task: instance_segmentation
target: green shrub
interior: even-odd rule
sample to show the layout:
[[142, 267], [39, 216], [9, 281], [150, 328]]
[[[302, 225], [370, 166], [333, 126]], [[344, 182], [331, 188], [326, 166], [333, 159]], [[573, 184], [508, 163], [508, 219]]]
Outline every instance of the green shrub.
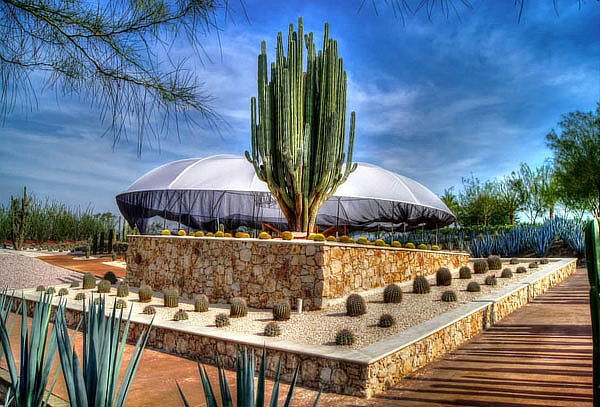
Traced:
[[347, 315], [354, 317], [364, 315], [367, 311], [367, 307], [366, 302], [363, 297], [358, 294], [352, 294], [347, 297], [346, 301], [346, 305]]

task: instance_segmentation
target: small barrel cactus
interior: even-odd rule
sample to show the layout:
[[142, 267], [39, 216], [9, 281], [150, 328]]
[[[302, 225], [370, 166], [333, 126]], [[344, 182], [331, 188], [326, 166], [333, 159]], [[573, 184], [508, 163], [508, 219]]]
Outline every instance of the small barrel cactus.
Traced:
[[413, 293], [418, 294], [425, 294], [430, 292], [430, 285], [427, 279], [423, 276], [416, 276], [413, 282]]
[[438, 245], [432, 245], [431, 248], [431, 250], [436, 251], [440, 251], [441, 249], [442, 248]]
[[186, 236], [187, 234], [185, 230], [181, 229], [179, 231], [178, 229], [177, 235], [180, 236]]
[[423, 250], [427, 250], [430, 248], [425, 244], [419, 244], [417, 247], [418, 249]]
[[79, 282], [71, 282], [70, 284], [70, 288], [79, 288], [80, 284]]
[[369, 241], [367, 237], [361, 236], [356, 241], [357, 244], [361, 244], [366, 245]]
[[217, 238], [221, 238], [225, 237], [225, 233], [222, 231], [218, 231], [214, 233], [214, 237]]
[[236, 318], [239, 317], [243, 317], [247, 316], [248, 312], [248, 308], [245, 299], [244, 299], [240, 297], [235, 297], [231, 300], [230, 305], [230, 317]]
[[218, 327], [222, 327], [227, 326], [230, 324], [230, 320], [228, 315], [224, 313], [219, 313], [221, 314], [216, 315], [215, 320], [215, 325]]
[[441, 286], [447, 286], [451, 285], [452, 279], [452, 275], [449, 269], [445, 267], [444, 267], [437, 269], [436, 276], [436, 285]]
[[82, 301], [86, 299], [86, 294], [83, 292], [81, 292], [76, 294], [75, 299], [77, 301]]
[[194, 237], [204, 237], [205, 235], [203, 231], [196, 231], [194, 235], [196, 236]]
[[174, 315], [173, 319], [176, 321], [181, 321], [190, 319], [186, 311], [182, 309], [179, 309]]
[[395, 319], [392, 315], [388, 314], [382, 314], [379, 319], [378, 326], [382, 328], [387, 328], [392, 326], [396, 323]]
[[479, 283], [475, 281], [472, 281], [468, 283], [467, 288], [466, 288], [468, 292], [480, 292], [481, 289]]
[[485, 280], [485, 284], [488, 285], [493, 286], [497, 285], [497, 279], [495, 275], [489, 275], [491, 276], [487, 276]]
[[326, 240], [329, 242], [337, 242], [338, 240], [335, 236], [331, 235], [329, 236], [328, 236]]
[[549, 264], [549, 260], [546, 258], [542, 258], [541, 260], [540, 258], [539, 264], [544, 265]]
[[205, 237], [214, 237], [214, 233], [210, 232], [207, 232], [205, 235]]
[[44, 292], [46, 291], [46, 287], [44, 285], [40, 285], [36, 287], [36, 292]]
[[289, 303], [290, 302], [285, 301], [274, 305], [272, 310], [273, 314], [273, 319], [277, 321], [281, 321], [288, 320], [290, 319], [291, 311], [291, 307]]
[[407, 244], [406, 242], [405, 248], [410, 249], [415, 249], [416, 247], [414, 243], [410, 242], [408, 242]]
[[391, 284], [387, 286], [386, 286], [383, 293], [383, 297], [384, 303], [400, 303], [402, 300], [402, 291], [400, 287], [396, 284]]
[[320, 233], [316, 233], [318, 234], [314, 234], [312, 241], [313, 240], [317, 242], [322, 242], [326, 241], [326, 237], [322, 234]]
[[501, 270], [502, 268], [502, 262], [500, 257], [495, 255], [490, 255], [487, 259], [488, 266], [489, 270]]
[[109, 271], [104, 274], [103, 279], [108, 281], [112, 284], [116, 284], [118, 281], [117, 277], [116, 276], [112, 271]]
[[516, 268], [516, 273], [526, 273], [527, 271], [527, 269], [525, 267], [521, 266]]
[[281, 238], [284, 240], [293, 240], [294, 238], [294, 236], [292, 232], [288, 231], [284, 231], [283, 233], [282, 231]]
[[509, 268], [504, 268], [502, 272], [500, 277], [503, 278], [512, 278], [513, 276], [512, 270]]
[[272, 337], [281, 335], [281, 329], [278, 323], [274, 321], [270, 321], [265, 327], [264, 332], [265, 336]]
[[511, 264], [509, 265], [515, 265], [519, 264], [519, 259], [517, 258], [511, 258], [509, 263]]
[[451, 290], [446, 290], [448, 291], [444, 291], [441, 296], [441, 300], [445, 302], [456, 302], [457, 300], [457, 295], [455, 291]]
[[379, 247], [386, 246], [386, 242], [382, 239], [377, 239], [374, 241], [374, 245], [377, 246], [381, 246]]
[[144, 314], [148, 315], [152, 315], [156, 314], [156, 310], [154, 306], [150, 305], [146, 306], [145, 306], [142, 312]]
[[129, 294], [129, 286], [125, 284], [121, 284], [117, 287], [117, 291], [116, 296], [119, 297], [127, 297]]
[[175, 288], [170, 288], [163, 290], [163, 305], [166, 307], [170, 308], [174, 308], [178, 307], [179, 303], [179, 291]]
[[165, 229], [161, 231], [161, 235], [171, 235], [171, 234], [170, 230], [166, 229]]
[[201, 295], [197, 295], [194, 299], [194, 311], [197, 312], [207, 312], [209, 308], [209, 300], [207, 296], [203, 294], [199, 294]]
[[267, 232], [261, 232], [258, 237], [258, 238], [263, 240], [267, 240], [272, 238], [270, 234]]
[[92, 289], [96, 288], [96, 277], [91, 273], [87, 273], [84, 275], [83, 282], [83, 289]]
[[64, 288], [60, 288], [57, 295], [60, 296], [64, 296], [69, 294], [69, 290], [68, 289], [63, 287]]
[[98, 293], [109, 293], [111, 289], [111, 285], [110, 281], [106, 280], [102, 280], [98, 283], [97, 287]]
[[364, 315], [367, 311], [367, 307], [366, 302], [364, 298], [358, 294], [352, 294], [347, 297], [346, 301], [346, 305], [347, 315], [354, 317]]
[[355, 337], [352, 331], [351, 331], [347, 329], [342, 329], [336, 333], [336, 335], [335, 339], [336, 345], [343, 346], [349, 346], [354, 344], [355, 342]]
[[115, 309], [123, 309], [127, 308], [127, 302], [123, 299], [118, 299], [115, 303]]
[[462, 279], [469, 279], [472, 277], [472, 273], [470, 268], [468, 266], [464, 266], [459, 269], [459, 278]]
[[148, 285], [142, 285], [139, 290], [138, 292], [139, 302], [144, 303], [146, 303], [151, 301], [154, 293], [152, 287]]
[[55, 295], [54, 294], [56, 293], [56, 289], [55, 288], [51, 286], [46, 289], [46, 293], [49, 294]]
[[399, 248], [403, 247], [402, 246], [402, 243], [398, 241], [393, 241], [392, 243], [392, 247]]
[[529, 263], [529, 268], [531, 269], [538, 268], [538, 263], [534, 261], [534, 262]]
[[473, 262], [473, 267], [475, 274], [481, 274], [486, 273], [489, 269], [488, 262], [485, 260], [477, 260]]

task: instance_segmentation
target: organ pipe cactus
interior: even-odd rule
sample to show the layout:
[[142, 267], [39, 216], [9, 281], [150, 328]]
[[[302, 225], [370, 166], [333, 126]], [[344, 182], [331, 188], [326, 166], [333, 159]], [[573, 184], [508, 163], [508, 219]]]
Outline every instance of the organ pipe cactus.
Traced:
[[[349, 135], [346, 141], [346, 96], [347, 80], [342, 58], [338, 56], [337, 41], [329, 38], [329, 25], [325, 23], [323, 49], [317, 52], [313, 34], [304, 35], [302, 18], [298, 22], [298, 31], [290, 24], [285, 55], [282, 32], [278, 33], [275, 61], [271, 63], [269, 79], [268, 70], [267, 46], [264, 40], [261, 45], [261, 53], [258, 57], [258, 98], [251, 98], [251, 119], [252, 151], [245, 153], [247, 159], [252, 163], [259, 178], [266, 182], [287, 220], [290, 230], [306, 232], [313, 230], [319, 208], [336, 190], [356, 167], [352, 160], [355, 131], [355, 112], [351, 113]], [[304, 48], [306, 48], [306, 72], [304, 61]]]
[[590, 287], [590, 301], [592, 330], [593, 348], [593, 406], [600, 405], [600, 233], [598, 220], [594, 219], [588, 223], [585, 229], [585, 244], [588, 276]]

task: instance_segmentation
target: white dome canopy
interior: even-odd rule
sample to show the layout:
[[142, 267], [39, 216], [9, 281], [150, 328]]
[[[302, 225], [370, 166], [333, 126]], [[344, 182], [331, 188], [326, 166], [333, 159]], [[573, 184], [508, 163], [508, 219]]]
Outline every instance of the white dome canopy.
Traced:
[[[245, 226], [256, 226], [263, 222], [282, 225], [285, 221], [266, 184], [257, 177], [253, 167], [244, 157], [229, 155], [218, 155], [205, 158], [194, 158], [175, 161], [152, 170], [138, 179], [124, 192], [116, 197], [121, 211], [130, 223], [143, 230], [147, 219], [154, 216], [161, 216], [166, 219], [175, 220], [195, 229], [208, 228], [210, 223], [223, 223], [230, 227]], [[327, 201], [319, 213], [317, 224], [324, 227], [343, 225], [355, 229], [404, 225], [411, 229], [418, 226], [431, 227], [441, 227], [452, 223], [455, 217], [443, 202], [432, 192], [421, 184], [411, 179], [371, 164], [358, 163], [357, 168], [337, 190], [332, 198]]]

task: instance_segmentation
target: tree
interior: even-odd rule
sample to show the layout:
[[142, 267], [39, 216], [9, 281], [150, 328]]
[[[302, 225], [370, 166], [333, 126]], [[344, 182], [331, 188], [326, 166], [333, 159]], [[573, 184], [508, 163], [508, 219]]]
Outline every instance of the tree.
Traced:
[[525, 201], [525, 197], [523, 191], [522, 181], [515, 171], [508, 176], [497, 182], [497, 191], [499, 200], [505, 211], [508, 213], [510, 224], [514, 226], [516, 218], [516, 213], [522, 208]]
[[[348, 143], [345, 135], [346, 115], [346, 93], [347, 81], [342, 59], [338, 55], [337, 42], [329, 37], [329, 25], [325, 24], [323, 50], [317, 53], [312, 33], [304, 36], [302, 19], [298, 21], [298, 32], [294, 31], [294, 26], [290, 23], [287, 45], [287, 57], [284, 53], [282, 34], [278, 34], [276, 59], [271, 65], [271, 77], [269, 81], [267, 66], [266, 41], [261, 44], [262, 51], [258, 58], [258, 104], [256, 97], [251, 99], [252, 152], [246, 151], [246, 157], [254, 166], [257, 176], [267, 184], [287, 220], [290, 230], [307, 232], [313, 230], [320, 207], [347, 178], [357, 165], [352, 161], [355, 127], [355, 113], [351, 113]], [[306, 44], [307, 52], [307, 69], [304, 73], [303, 51]]]
[[499, 207], [496, 193], [496, 189], [493, 181], [487, 181], [483, 184], [478, 178], [472, 177], [462, 179], [463, 186], [463, 190], [460, 195], [460, 201], [466, 216], [468, 224], [481, 224], [487, 227], [493, 214], [497, 212]]
[[554, 217], [555, 208], [560, 199], [559, 190], [553, 166], [548, 164], [546, 164], [538, 169], [540, 180], [540, 190], [539, 192], [544, 206], [548, 211], [550, 219]]
[[522, 189], [521, 192], [523, 194], [524, 198], [523, 210], [531, 223], [536, 223], [537, 219], [543, 214], [546, 208], [542, 193], [543, 172], [539, 169], [532, 169], [527, 163], [521, 162], [518, 174], [521, 181], [520, 185]]
[[[149, 133], [158, 136], [155, 124], [159, 122], [161, 133], [167, 131], [171, 122], [177, 127], [179, 119], [194, 121], [198, 118], [205, 118], [211, 126], [219, 118], [210, 107], [210, 96], [202, 91], [199, 80], [183, 67], [184, 61], [174, 60], [168, 49], [178, 38], [185, 36], [196, 51], [202, 48], [198, 37], [214, 25], [214, 12], [223, 5], [217, 2], [200, 0], [118, 0], [76, 1], [46, 0], [0, 0], [0, 111], [5, 114], [11, 113], [17, 99], [23, 97], [32, 103], [37, 89], [43, 86], [77, 96], [94, 107], [100, 108], [102, 120], [107, 123], [116, 143], [132, 127], [137, 130], [138, 153]], [[42, 73], [46, 84], [40, 84], [31, 78]]]
[[594, 207], [588, 205], [587, 210], [595, 213], [600, 211], [600, 170], [600, 102], [594, 111], [585, 112], [575, 111], [562, 116], [562, 120], [558, 124], [560, 130], [557, 133], [554, 129], [546, 136], [549, 147], [553, 150], [556, 182], [562, 196], [567, 198], [572, 202], [589, 203], [593, 202]]

